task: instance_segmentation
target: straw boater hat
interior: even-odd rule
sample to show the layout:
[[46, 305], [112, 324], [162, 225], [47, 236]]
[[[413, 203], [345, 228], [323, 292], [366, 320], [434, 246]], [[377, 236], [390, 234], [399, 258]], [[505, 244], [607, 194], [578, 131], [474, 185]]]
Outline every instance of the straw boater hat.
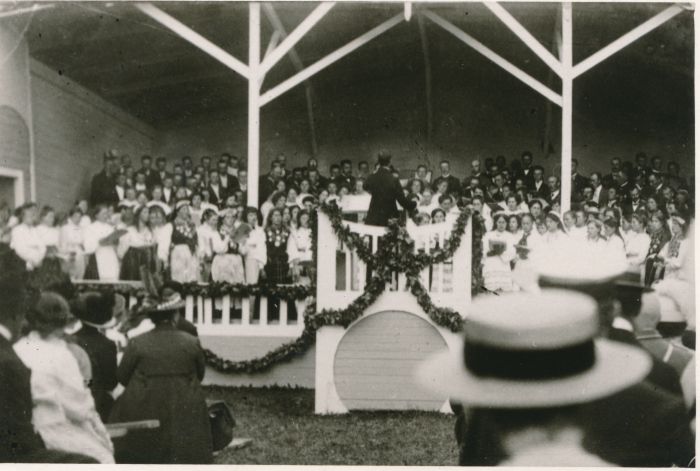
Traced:
[[427, 389], [444, 395], [448, 398], [476, 408], [552, 408], [586, 403], [611, 395], [643, 380], [652, 367], [649, 355], [638, 348], [596, 337], [599, 328], [595, 302], [590, 297], [574, 292], [562, 290], [545, 290], [539, 294], [516, 293], [497, 297], [485, 297], [475, 300], [466, 319], [463, 349], [434, 356], [420, 366], [417, 375], [419, 383]]

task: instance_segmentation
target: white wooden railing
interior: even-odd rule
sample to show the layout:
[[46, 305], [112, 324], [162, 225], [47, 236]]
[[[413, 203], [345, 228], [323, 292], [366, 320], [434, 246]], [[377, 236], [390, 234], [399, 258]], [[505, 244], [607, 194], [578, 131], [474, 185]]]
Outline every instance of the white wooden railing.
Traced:
[[[306, 307], [307, 300], [293, 301], [296, 312], [295, 314], [286, 300], [278, 300], [279, 308], [273, 310], [274, 319], [268, 315], [268, 305], [274, 301], [265, 296], [252, 297], [235, 297], [228, 295], [216, 298], [189, 295], [184, 297], [186, 302], [185, 318], [196, 326], [200, 335], [207, 336], [248, 336], [271, 337], [296, 337], [300, 335], [304, 327], [303, 314]], [[76, 284], [104, 285], [142, 287], [141, 282], [109, 282], [93, 280], [75, 281]], [[137, 303], [136, 296], [132, 295], [127, 298], [127, 304], [130, 308]]]
[[[317, 296], [319, 308], [344, 308], [363, 292], [370, 275], [367, 265], [334, 234], [330, 221], [326, 215], [319, 211], [318, 217]], [[439, 306], [462, 310], [470, 303], [471, 295], [471, 222], [469, 222], [461, 239], [460, 245], [451, 260], [426, 267], [420, 274], [423, 286], [430, 291], [433, 302]], [[432, 224], [418, 227], [409, 220], [406, 229], [415, 242], [415, 251], [423, 250], [429, 253], [435, 245], [444, 246], [445, 241], [450, 235], [453, 228], [453, 223]], [[346, 225], [352, 232], [360, 235], [370, 246], [373, 254], [377, 251], [379, 239], [388, 230], [384, 227], [359, 224], [347, 221]], [[392, 282], [387, 285], [389, 291], [406, 290], [406, 279], [404, 274], [397, 274]]]

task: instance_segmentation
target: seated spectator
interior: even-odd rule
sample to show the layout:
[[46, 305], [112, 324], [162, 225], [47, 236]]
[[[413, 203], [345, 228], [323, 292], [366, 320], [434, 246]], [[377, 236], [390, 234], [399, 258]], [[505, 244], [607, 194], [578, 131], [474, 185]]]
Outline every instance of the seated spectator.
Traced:
[[648, 231], [650, 238], [650, 242], [649, 249], [646, 255], [645, 266], [645, 274], [644, 279], [647, 286], [663, 277], [663, 265], [658, 262], [657, 257], [663, 247], [670, 239], [669, 231], [666, 225], [666, 220], [664, 216], [659, 210], [651, 214], [648, 225]]
[[12, 228], [10, 247], [26, 262], [28, 270], [32, 270], [40, 266], [44, 258], [46, 251], [46, 246], [40, 236], [36, 228], [39, 216], [37, 206], [33, 203], [29, 203], [19, 208], [19, 223]]
[[204, 392], [200, 384], [205, 372], [205, 359], [197, 338], [176, 328], [177, 321], [182, 315], [185, 304], [178, 293], [166, 287], [158, 298], [150, 298], [145, 302], [144, 310], [155, 326], [153, 330], [140, 335], [129, 342], [117, 372], [118, 381], [126, 388], [114, 405], [110, 418], [111, 422], [122, 422], [154, 419], [159, 421], [160, 427], [148, 439], [137, 433], [129, 434], [117, 443], [116, 458], [119, 463], [200, 464], [212, 463], [212, 439]]
[[644, 214], [635, 214], [630, 215], [630, 229], [627, 234], [625, 248], [628, 265], [630, 270], [641, 270], [645, 261], [647, 255], [649, 251], [650, 240], [649, 235], [645, 232], [646, 220]]
[[688, 249], [689, 242], [685, 237], [685, 232], [686, 222], [681, 218], [676, 216], [671, 218], [671, 238], [661, 249], [656, 258], [657, 265], [663, 265], [664, 279], [677, 279], [685, 275], [685, 271], [682, 268], [682, 264], [687, 262], [685, 254]]
[[67, 302], [59, 295], [52, 293], [43, 293], [27, 315], [29, 333], [15, 344], [14, 348], [20, 358], [32, 370], [31, 383], [33, 403], [32, 422], [47, 448], [61, 451], [84, 454], [97, 460], [101, 463], [114, 463], [112, 442], [95, 408], [95, 404], [91, 394], [84, 384], [75, 358], [71, 353], [66, 343], [63, 330], [71, 318]]
[[115, 343], [104, 335], [103, 331], [115, 325], [113, 314], [116, 299], [113, 295], [94, 293], [89, 293], [80, 296], [73, 313], [80, 321], [82, 327], [73, 336], [80, 347], [87, 353], [91, 367], [92, 377], [89, 385], [95, 404], [96, 409], [103, 421], [107, 420], [114, 401], [111, 394], [117, 385], [117, 347]]
[[[541, 294], [513, 294], [496, 297], [485, 297], [472, 303], [465, 327], [464, 348], [432, 358], [419, 369], [419, 378], [426, 388], [440, 392], [469, 408], [469, 417], [457, 416], [467, 424], [458, 438], [461, 465], [531, 466], [544, 463], [554, 466], [610, 466], [608, 461], [585, 446], [588, 417], [582, 414], [585, 406], [615, 394], [643, 380], [650, 367], [648, 356], [635, 348], [597, 337], [599, 326], [595, 303], [588, 297], [578, 293], [544, 289]], [[562, 355], [568, 355], [568, 361], [561, 361]], [[512, 369], [514, 363], [520, 364], [520, 368]], [[578, 325], [574, 334], [571, 325]]]

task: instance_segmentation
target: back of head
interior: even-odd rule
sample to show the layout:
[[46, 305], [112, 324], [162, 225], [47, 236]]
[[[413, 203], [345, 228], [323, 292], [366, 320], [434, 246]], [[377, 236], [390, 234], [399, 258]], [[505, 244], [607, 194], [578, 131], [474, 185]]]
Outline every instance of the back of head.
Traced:
[[29, 329], [37, 332], [44, 337], [59, 329], [65, 327], [72, 319], [69, 306], [66, 300], [59, 294], [47, 291], [40, 294], [39, 298], [33, 307], [27, 312], [27, 321]]
[[391, 161], [392, 156], [391, 155], [387, 150], [380, 150], [378, 154], [378, 162], [380, 166], [389, 166]]

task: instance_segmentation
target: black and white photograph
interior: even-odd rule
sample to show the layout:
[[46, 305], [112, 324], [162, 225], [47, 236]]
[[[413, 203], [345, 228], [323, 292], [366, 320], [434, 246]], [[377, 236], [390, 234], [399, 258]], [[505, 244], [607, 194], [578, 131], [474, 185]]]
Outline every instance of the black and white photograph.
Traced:
[[696, 59], [695, 2], [480, 1], [0, 1], [0, 470], [23, 464], [144, 465], [460, 466], [694, 468], [696, 451], [695, 272]]

